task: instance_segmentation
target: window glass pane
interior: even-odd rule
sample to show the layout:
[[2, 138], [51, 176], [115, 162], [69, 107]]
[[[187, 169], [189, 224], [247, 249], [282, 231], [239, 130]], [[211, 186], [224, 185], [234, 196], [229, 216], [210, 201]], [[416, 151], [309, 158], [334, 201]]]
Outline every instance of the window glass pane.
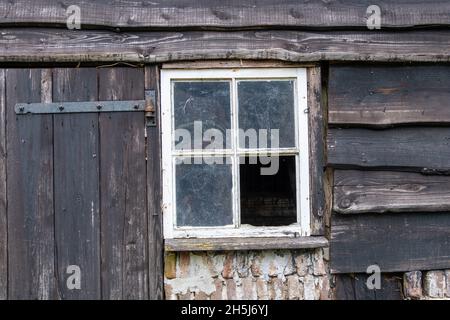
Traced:
[[185, 157], [177, 159], [176, 168], [176, 200], [177, 226], [221, 226], [233, 224], [232, 188], [232, 171], [231, 158], [219, 157], [210, 157], [206, 158], [198, 157]]
[[[272, 156], [269, 163], [264, 161], [265, 165], [261, 164], [260, 159], [255, 157], [242, 157], [240, 160], [240, 170], [241, 224], [248, 224], [256, 226], [277, 226], [288, 225], [297, 222], [296, 197], [296, 177], [295, 168], [296, 156]], [[274, 170], [260, 171], [263, 167], [270, 167]]]
[[[198, 81], [184, 82], [175, 81], [173, 87], [175, 130], [175, 147], [177, 150], [184, 149], [201, 149], [209, 146], [213, 149], [222, 149], [226, 148], [226, 130], [231, 128], [230, 85], [230, 81]], [[194, 127], [199, 135], [194, 140]], [[205, 135], [205, 141], [202, 140]]]
[[240, 133], [239, 144], [240, 148], [278, 148], [295, 147], [295, 124], [294, 101], [294, 92], [295, 84], [294, 80], [272, 80], [268, 81], [238, 81], [238, 112]]

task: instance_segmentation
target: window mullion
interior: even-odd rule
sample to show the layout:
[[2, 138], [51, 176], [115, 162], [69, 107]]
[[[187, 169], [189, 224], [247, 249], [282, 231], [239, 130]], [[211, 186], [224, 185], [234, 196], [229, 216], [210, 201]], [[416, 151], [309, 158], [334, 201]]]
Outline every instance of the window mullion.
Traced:
[[239, 228], [241, 224], [240, 221], [240, 192], [239, 169], [239, 156], [237, 151], [239, 143], [239, 136], [238, 109], [237, 88], [236, 79], [232, 77], [232, 86], [231, 90], [232, 102], [231, 101], [232, 109], [232, 132], [233, 144], [232, 149], [234, 154], [233, 157], [233, 169], [234, 195], [234, 210], [233, 214], [235, 227]]

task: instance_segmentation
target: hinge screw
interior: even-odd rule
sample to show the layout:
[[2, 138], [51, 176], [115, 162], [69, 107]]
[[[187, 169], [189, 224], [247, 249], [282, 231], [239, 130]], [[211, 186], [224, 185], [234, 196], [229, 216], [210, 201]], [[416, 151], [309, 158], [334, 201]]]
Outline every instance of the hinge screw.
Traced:
[[20, 112], [24, 112], [25, 109], [24, 106], [20, 106], [19, 109]]
[[139, 109], [139, 105], [137, 103], [135, 106], [134, 104], [134, 109], [137, 109], [135, 110]]
[[64, 106], [62, 105], [59, 106], [59, 111], [63, 111], [64, 110]]
[[101, 105], [97, 105], [96, 107], [99, 111], [100, 109], [101, 111], [102, 107]]

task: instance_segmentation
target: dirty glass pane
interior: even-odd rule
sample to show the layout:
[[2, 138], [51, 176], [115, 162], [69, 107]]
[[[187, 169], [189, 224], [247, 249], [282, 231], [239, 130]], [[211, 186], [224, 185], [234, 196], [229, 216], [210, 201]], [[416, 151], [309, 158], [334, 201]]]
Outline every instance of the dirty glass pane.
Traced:
[[176, 204], [177, 226], [194, 226], [198, 227], [203, 226], [221, 226], [233, 224], [232, 193], [232, 171], [231, 158], [217, 157], [201, 158], [183, 157], [176, 160]]
[[[240, 162], [240, 183], [241, 223], [256, 226], [279, 226], [288, 225], [297, 222], [296, 195], [296, 168], [295, 164], [296, 160], [295, 156], [275, 156], [270, 159], [270, 163], [265, 162], [261, 163], [260, 158], [252, 157], [241, 157]], [[261, 171], [261, 168], [271, 167], [275, 170], [265, 171]], [[265, 172], [270, 174], [261, 174]]]
[[[222, 146], [213, 149], [225, 149], [226, 130], [231, 128], [230, 81], [176, 81], [173, 85], [174, 112], [175, 124], [175, 148], [178, 150], [201, 149], [211, 145], [211, 139], [216, 144]], [[209, 129], [213, 129], [207, 141], [202, 141], [202, 132], [204, 133]], [[200, 133], [198, 141], [194, 141], [194, 125], [198, 133]]]
[[[240, 147], [245, 148], [277, 148], [277, 140], [280, 148], [295, 147], [295, 127], [294, 96], [295, 84], [294, 80], [267, 80], [263, 81], [238, 81], [238, 112], [240, 133], [239, 142]], [[278, 134], [274, 129], [279, 129]], [[258, 137], [255, 143], [255, 137]], [[263, 132], [267, 132], [266, 136]]]

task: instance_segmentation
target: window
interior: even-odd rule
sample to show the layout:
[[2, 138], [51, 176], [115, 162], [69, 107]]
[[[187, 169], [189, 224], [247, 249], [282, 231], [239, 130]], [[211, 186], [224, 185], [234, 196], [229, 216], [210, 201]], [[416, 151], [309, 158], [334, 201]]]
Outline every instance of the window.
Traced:
[[271, 68], [267, 69], [207, 69], [191, 70], [163, 69], [161, 75], [161, 109], [164, 230], [165, 238], [208, 237], [306, 236], [310, 234], [308, 127], [306, 68]]

